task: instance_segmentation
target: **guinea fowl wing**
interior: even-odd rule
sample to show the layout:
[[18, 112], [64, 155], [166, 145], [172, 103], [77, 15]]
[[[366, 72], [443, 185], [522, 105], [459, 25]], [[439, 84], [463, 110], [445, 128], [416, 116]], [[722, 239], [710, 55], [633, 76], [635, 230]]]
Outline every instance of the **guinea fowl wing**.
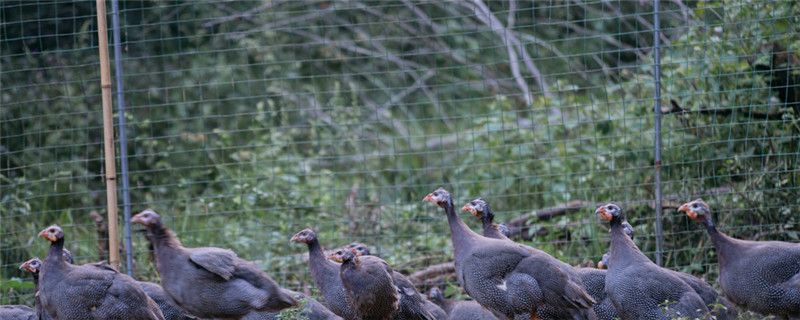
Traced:
[[201, 248], [192, 248], [190, 252], [189, 258], [192, 262], [209, 271], [220, 276], [221, 277], [226, 280], [230, 280], [236, 268], [236, 260], [238, 260], [238, 256], [233, 251], [220, 248], [205, 247]]
[[0, 319], [5, 320], [32, 320], [36, 319], [36, 312], [31, 308], [27, 306], [21, 305], [2, 305], [0, 308]]
[[392, 278], [394, 283], [397, 288], [400, 301], [398, 310], [393, 317], [394, 319], [403, 320], [412, 320], [416, 319], [423, 320], [437, 320], [426, 307], [426, 301], [411, 282], [402, 274], [396, 271], [392, 271]]

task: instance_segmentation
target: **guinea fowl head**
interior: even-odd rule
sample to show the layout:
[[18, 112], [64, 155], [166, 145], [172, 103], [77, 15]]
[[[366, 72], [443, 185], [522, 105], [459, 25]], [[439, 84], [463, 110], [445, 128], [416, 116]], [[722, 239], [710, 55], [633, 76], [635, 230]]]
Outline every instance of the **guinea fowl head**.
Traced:
[[611, 203], [600, 206], [597, 208], [595, 212], [603, 221], [610, 222], [617, 220], [622, 219], [622, 210], [618, 205]]
[[146, 227], [155, 226], [161, 224], [161, 219], [160, 215], [151, 209], [146, 209], [132, 217], [131, 222], [140, 224]]
[[433, 192], [427, 195], [423, 200], [424, 201], [432, 203], [437, 205], [443, 208], [448, 204], [452, 204], [452, 199], [450, 193], [446, 190], [440, 187]]
[[432, 301], [437, 302], [441, 302], [445, 300], [445, 298], [441, 290], [437, 287], [432, 287], [434, 288], [431, 288], [428, 294], [429, 299]]
[[484, 220], [490, 223], [493, 221], [494, 216], [489, 205], [483, 198], [478, 198], [471, 201], [464, 205], [461, 209], [462, 211], [471, 213], [474, 216], [482, 220]]
[[362, 256], [371, 255], [371, 253], [369, 249], [365, 244], [357, 242], [354, 242], [346, 246], [346, 249], [350, 249], [350, 250], [354, 251], [357, 256]]
[[64, 233], [62, 229], [57, 225], [52, 225], [42, 230], [38, 235], [43, 238], [46, 239], [51, 242], [55, 242], [64, 238]]
[[311, 228], [308, 228], [304, 229], [292, 236], [291, 241], [294, 242], [309, 244], [316, 240], [317, 239], [316, 234]]
[[355, 250], [344, 248], [346, 249], [340, 249], [329, 255], [329, 259], [339, 263], [344, 263], [353, 260], [355, 260], [356, 254]]
[[697, 199], [686, 203], [682, 205], [677, 210], [684, 213], [691, 219], [695, 221], [701, 221], [706, 219], [710, 214], [710, 208], [708, 204], [701, 199]]
[[37, 256], [26, 261], [20, 265], [19, 269], [22, 270], [26, 271], [33, 274], [37, 274], [41, 268], [42, 262]]
[[608, 263], [609, 255], [608, 253], [604, 253], [600, 261], [598, 261], [597, 266], [598, 269], [607, 269], [608, 267]]

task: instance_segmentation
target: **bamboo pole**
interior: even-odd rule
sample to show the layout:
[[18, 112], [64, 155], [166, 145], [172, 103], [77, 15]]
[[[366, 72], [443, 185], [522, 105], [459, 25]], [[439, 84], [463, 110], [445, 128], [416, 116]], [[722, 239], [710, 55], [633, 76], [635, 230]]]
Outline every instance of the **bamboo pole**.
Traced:
[[115, 153], [112, 102], [112, 88], [110, 72], [107, 29], [105, 0], [96, 0], [98, 29], [98, 38], [101, 80], [103, 118], [104, 155], [105, 159], [105, 177], [107, 196], [107, 200], [109, 244], [109, 263], [115, 268], [119, 269], [118, 219]]

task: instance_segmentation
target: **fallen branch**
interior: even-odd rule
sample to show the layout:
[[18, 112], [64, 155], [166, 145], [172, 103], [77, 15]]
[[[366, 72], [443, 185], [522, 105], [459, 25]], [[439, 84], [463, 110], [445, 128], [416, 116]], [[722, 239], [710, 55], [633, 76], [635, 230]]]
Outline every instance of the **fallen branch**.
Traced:
[[[662, 109], [662, 113], [667, 114], [671, 113], [684, 114], [696, 113], [700, 114], [719, 115], [729, 116], [734, 114], [738, 110], [734, 108], [721, 109], [717, 108], [712, 109], [704, 108], [696, 110], [690, 110], [684, 109], [674, 100], [670, 100], [670, 106]], [[771, 120], [782, 120], [784, 117], [784, 112], [762, 112], [747, 110], [740, 110], [739, 114], [750, 117], [754, 119]]]
[[422, 270], [413, 273], [408, 277], [414, 284], [418, 286], [423, 284], [427, 282], [432, 279], [447, 275], [454, 274], [455, 272], [455, 267], [453, 262], [447, 262], [430, 266]]

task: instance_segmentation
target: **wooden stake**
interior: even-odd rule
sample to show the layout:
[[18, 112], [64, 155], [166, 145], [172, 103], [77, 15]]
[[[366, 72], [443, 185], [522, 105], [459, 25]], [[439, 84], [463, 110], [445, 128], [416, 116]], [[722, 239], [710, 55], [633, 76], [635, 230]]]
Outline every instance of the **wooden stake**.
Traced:
[[98, 39], [101, 76], [102, 103], [103, 113], [105, 172], [105, 178], [107, 195], [107, 199], [109, 247], [109, 263], [115, 268], [119, 269], [118, 219], [115, 152], [112, 103], [112, 93], [109, 58], [105, 0], [96, 0], [98, 29]]

